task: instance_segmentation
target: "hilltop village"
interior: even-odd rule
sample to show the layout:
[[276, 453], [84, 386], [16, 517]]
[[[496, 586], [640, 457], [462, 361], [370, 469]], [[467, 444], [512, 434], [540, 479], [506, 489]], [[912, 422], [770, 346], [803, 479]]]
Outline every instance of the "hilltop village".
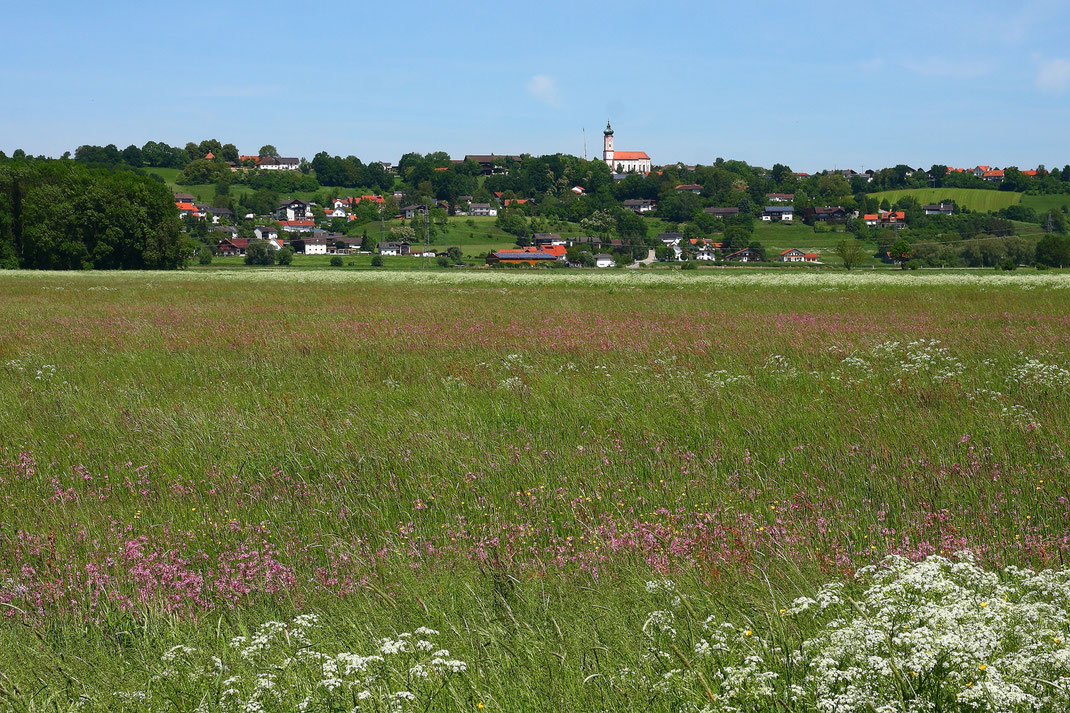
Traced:
[[[56, 239], [42, 242], [44, 252], [12, 248], [0, 262], [60, 267], [210, 264], [235, 257], [245, 264], [323, 264], [338, 266], [407, 266], [415, 258], [444, 267], [590, 268], [734, 265], [807, 268], [1061, 266], [1070, 264], [1070, 245], [1066, 241], [1070, 168], [906, 166], [858, 170], [840, 167], [807, 174], [778, 163], [768, 168], [719, 158], [710, 165], [659, 164], [644, 150], [617, 148], [615, 128], [607, 121], [600, 157], [588, 159], [565, 154], [485, 153], [453, 158], [444, 152], [404, 154], [396, 164], [320, 152], [310, 159], [285, 155], [270, 144], [248, 155], [214, 139], [179, 147], [152, 141], [141, 147], [83, 146], [57, 160], [16, 155], [8, 162], [27, 162], [46, 174], [58, 165], [82, 165], [120, 183], [138, 175], [167, 187], [180, 224], [164, 259], [157, 253], [120, 255], [130, 241], [111, 243], [106, 230], [93, 222], [76, 223], [77, 212], [56, 214], [70, 217], [71, 225], [55, 225]], [[118, 210], [119, 203], [98, 210]]]

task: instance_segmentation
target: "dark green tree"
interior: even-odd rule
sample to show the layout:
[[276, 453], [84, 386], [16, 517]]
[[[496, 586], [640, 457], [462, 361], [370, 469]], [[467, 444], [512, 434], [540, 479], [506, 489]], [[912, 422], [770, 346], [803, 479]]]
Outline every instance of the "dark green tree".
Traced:
[[258, 266], [271, 265], [275, 264], [275, 250], [266, 241], [260, 240], [253, 240], [248, 243], [244, 260], [246, 265], [254, 265]]

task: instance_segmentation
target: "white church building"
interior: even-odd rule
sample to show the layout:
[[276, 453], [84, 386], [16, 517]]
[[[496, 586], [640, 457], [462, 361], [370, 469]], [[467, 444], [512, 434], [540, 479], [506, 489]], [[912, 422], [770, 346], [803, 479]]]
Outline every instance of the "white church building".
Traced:
[[643, 151], [620, 151], [614, 150], [614, 132], [608, 120], [604, 133], [604, 145], [603, 158], [613, 173], [639, 173], [648, 174], [651, 170], [651, 158]]

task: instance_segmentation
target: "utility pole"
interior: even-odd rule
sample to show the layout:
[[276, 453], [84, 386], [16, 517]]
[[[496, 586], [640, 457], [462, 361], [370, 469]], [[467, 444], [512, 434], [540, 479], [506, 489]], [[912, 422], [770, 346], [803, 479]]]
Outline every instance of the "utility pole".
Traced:
[[1046, 227], [1046, 233], [1052, 233], [1054, 229], [1051, 210], [1049, 210], [1047, 214]]

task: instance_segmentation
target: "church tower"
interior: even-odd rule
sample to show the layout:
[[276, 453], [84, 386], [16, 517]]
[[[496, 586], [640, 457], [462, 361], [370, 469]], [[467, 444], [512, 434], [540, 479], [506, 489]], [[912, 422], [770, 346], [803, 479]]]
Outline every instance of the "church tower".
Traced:
[[614, 133], [609, 121], [607, 121], [607, 125], [604, 131], [604, 145], [603, 158], [612, 171], [614, 168], [614, 158], [613, 135]]

